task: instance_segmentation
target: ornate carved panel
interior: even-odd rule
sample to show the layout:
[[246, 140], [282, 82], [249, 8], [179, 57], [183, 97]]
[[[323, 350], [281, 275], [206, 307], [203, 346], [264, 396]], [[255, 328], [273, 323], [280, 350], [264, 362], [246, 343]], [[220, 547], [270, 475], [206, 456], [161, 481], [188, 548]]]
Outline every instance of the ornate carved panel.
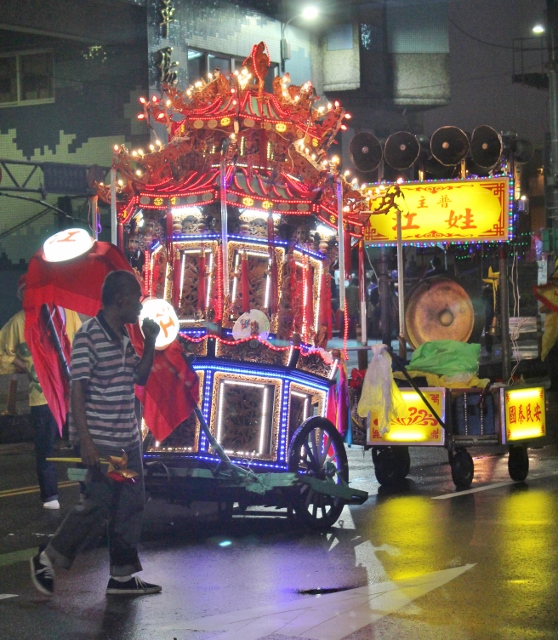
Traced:
[[309, 372], [326, 378], [330, 377], [334, 364], [327, 364], [323, 359], [319, 353], [311, 353], [307, 355], [301, 353], [297, 363], [296, 368], [300, 370]]
[[267, 364], [287, 366], [289, 357], [289, 353], [288, 349], [279, 351], [271, 349], [259, 341], [254, 339], [234, 345], [226, 344], [220, 341], [217, 342], [216, 351], [216, 357], [228, 358], [239, 361], [252, 362], [258, 362], [263, 364]]
[[273, 460], [277, 458], [281, 391], [281, 382], [263, 377], [216, 373], [214, 380], [210, 430], [229, 455], [266, 460]]

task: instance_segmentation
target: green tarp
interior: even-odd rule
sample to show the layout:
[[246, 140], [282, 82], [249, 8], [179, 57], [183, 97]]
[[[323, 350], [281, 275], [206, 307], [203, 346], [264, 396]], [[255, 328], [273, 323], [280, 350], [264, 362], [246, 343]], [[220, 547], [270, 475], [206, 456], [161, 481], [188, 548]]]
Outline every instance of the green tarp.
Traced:
[[417, 348], [413, 354], [407, 369], [449, 376], [466, 373], [473, 375], [477, 373], [481, 348], [481, 344], [471, 344], [450, 340], [438, 340], [424, 343]]

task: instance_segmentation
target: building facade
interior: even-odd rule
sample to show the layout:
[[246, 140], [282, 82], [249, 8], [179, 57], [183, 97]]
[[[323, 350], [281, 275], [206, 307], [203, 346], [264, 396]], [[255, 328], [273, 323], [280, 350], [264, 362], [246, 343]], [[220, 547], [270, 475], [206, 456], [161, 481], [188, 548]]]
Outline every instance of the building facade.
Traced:
[[[155, 135], [164, 137], [164, 131], [151, 131], [136, 117], [141, 110], [138, 98], [158, 93], [161, 81], [175, 81], [181, 89], [218, 68], [224, 73], [236, 71], [258, 41], [266, 42], [271, 60], [270, 77], [288, 72], [294, 85], [311, 79], [322, 100], [339, 99], [353, 114], [352, 129], [342, 135], [339, 148], [347, 164], [347, 144], [356, 131], [367, 130], [381, 137], [404, 128], [420, 134], [422, 110], [447, 104], [450, 99], [446, 3], [433, 0], [428, 3], [385, 3], [380, 10], [375, 2], [322, 3], [321, 16], [314, 24], [303, 20], [299, 3], [289, 0], [246, 1], [208, 0], [62, 0], [9, 0], [4, 6], [0, 22], [0, 159], [40, 165], [28, 180], [29, 166], [12, 164], [4, 166], [0, 202], [0, 267], [4, 270], [21, 267], [49, 235], [75, 218], [80, 227], [88, 224], [90, 184], [111, 166], [113, 145], [143, 146]], [[73, 165], [85, 171], [85, 187], [81, 190], [62, 177], [57, 181], [49, 180], [42, 163]], [[108, 212], [102, 210], [102, 239], [109, 239]], [[42, 201], [59, 208], [59, 212], [44, 208]], [[21, 195], [34, 201], [17, 199], [12, 196]]]

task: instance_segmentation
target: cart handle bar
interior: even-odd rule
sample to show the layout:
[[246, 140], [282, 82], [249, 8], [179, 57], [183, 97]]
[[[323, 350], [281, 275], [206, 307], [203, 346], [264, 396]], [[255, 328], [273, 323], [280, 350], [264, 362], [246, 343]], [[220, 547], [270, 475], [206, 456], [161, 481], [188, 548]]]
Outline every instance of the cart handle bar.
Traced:
[[388, 345], [388, 350], [390, 353], [392, 358], [398, 366], [406, 379], [411, 385], [413, 389], [417, 392], [424, 403], [431, 412], [435, 418], [444, 429], [446, 429], [446, 425], [439, 416], [421, 390], [408, 373], [405, 362], [399, 355], [394, 352], [392, 348]]

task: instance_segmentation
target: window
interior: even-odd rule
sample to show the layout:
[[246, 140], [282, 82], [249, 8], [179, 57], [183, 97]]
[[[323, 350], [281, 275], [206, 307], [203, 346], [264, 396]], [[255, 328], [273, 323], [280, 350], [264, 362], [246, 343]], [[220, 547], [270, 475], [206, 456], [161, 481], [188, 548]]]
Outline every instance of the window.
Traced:
[[[240, 71], [244, 58], [239, 58], [223, 54], [204, 52], [193, 49], [188, 49], [188, 82], [192, 84], [202, 77], [207, 78], [208, 74], [214, 72], [216, 68], [220, 69], [221, 73], [228, 75], [236, 71]], [[268, 73], [265, 80], [265, 90], [271, 92], [272, 90], [272, 83], [273, 79], [278, 73], [278, 64], [272, 62]]]
[[341, 25], [337, 25], [328, 30], [327, 35], [327, 48], [329, 51], [340, 50], [346, 50], [353, 49], [353, 24], [343, 24]]
[[0, 56], [0, 106], [9, 106], [54, 102], [53, 56], [51, 52], [41, 51], [4, 55]]

